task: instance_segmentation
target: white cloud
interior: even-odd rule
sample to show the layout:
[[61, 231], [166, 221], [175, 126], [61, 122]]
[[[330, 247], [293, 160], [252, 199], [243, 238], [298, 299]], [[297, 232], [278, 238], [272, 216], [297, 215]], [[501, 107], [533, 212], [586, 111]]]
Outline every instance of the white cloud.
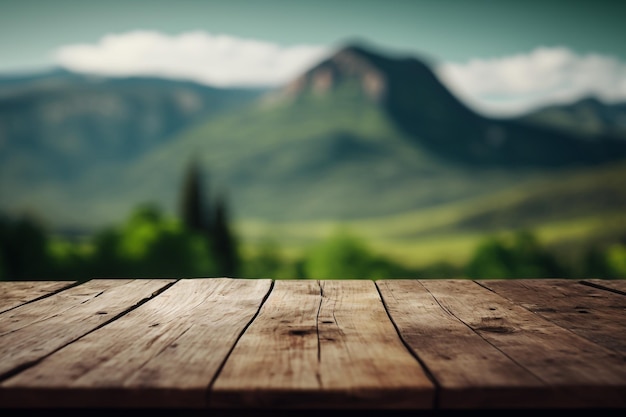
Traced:
[[[299, 45], [287, 47], [264, 41], [196, 31], [170, 35], [155, 31], [133, 31], [125, 33], [106, 35], [95, 44], [75, 44], [62, 47], [54, 52], [55, 59], [61, 66], [74, 71], [114, 76], [149, 75], [191, 80], [215, 86], [277, 86], [288, 82], [330, 54], [328, 47], [317, 45]], [[462, 100], [475, 109], [486, 114], [500, 116], [520, 114], [538, 106], [556, 103], [564, 103], [591, 95], [607, 101], [626, 101], [626, 63], [609, 56], [594, 54], [579, 55], [564, 47], [541, 47], [527, 53], [488, 59], [473, 59], [463, 63], [444, 63], [435, 68], [442, 81]]]
[[591, 95], [608, 102], [626, 101], [626, 63], [609, 56], [594, 54], [579, 55], [566, 48], [560, 47], [549, 48], [541, 47], [528, 53], [489, 59], [474, 59], [464, 63], [444, 63], [437, 68], [437, 72], [441, 79], [458, 97], [477, 110], [487, 114], [504, 116], [522, 113], [536, 107], [556, 103], [565, 103]]
[[200, 31], [187, 32], [172, 36], [155, 31], [134, 31], [125, 33], [106, 35], [94, 44], [75, 44], [62, 47], [54, 52], [55, 60], [62, 66], [73, 71], [115, 76], [149, 75], [192, 80], [215, 86], [274, 86], [286, 83], [322, 59], [328, 52], [326, 47], [317, 45], [301, 45], [285, 47], [273, 43], [251, 39], [244, 39], [226, 35], [215, 35]]

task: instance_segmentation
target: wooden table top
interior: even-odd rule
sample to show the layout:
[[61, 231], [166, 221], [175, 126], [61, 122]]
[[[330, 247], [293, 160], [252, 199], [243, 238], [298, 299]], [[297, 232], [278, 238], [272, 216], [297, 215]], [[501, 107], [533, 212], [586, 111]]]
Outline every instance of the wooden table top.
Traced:
[[378, 280], [288, 280], [207, 278], [199, 279], [95, 279], [83, 283], [63, 282], [0, 282], [0, 408], [72, 408], [79, 407], [212, 409], [216, 410], [393, 409], [403, 410], [517, 408], [626, 408], [626, 280]]

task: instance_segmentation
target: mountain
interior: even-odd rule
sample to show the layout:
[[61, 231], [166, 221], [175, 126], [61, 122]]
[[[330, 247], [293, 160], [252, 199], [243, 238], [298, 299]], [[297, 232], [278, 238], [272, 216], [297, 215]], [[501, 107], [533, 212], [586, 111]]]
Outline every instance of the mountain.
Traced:
[[[56, 181], [28, 181], [28, 172], [12, 170], [2, 179], [3, 209], [11, 212], [27, 207], [46, 207], [46, 216], [58, 225], [91, 228], [121, 220], [135, 204], [152, 201], [175, 214], [182, 176], [192, 157], [201, 159], [209, 194], [219, 189], [226, 190], [236, 219], [271, 222], [356, 219], [387, 216], [483, 198], [561, 175], [570, 171], [593, 170], [626, 159], [626, 142], [613, 136], [599, 135], [592, 140], [556, 127], [548, 122], [541, 124], [525, 118], [493, 119], [474, 113], [451, 94], [432, 72], [428, 64], [415, 58], [388, 58], [361, 45], [351, 45], [337, 52], [285, 86], [262, 94], [205, 89], [203, 95], [190, 86], [186, 87], [215, 106], [206, 105], [191, 118], [172, 124], [172, 129], [143, 142], [130, 132], [122, 143], [135, 145], [131, 152], [114, 144], [118, 133], [90, 135], [88, 127], [95, 126], [93, 132], [107, 132], [107, 124], [86, 123], [79, 109], [107, 109], [106, 105], [75, 105], [75, 114], [65, 119], [77, 123], [73, 130], [83, 132], [88, 149], [112, 147], [111, 156], [81, 160], [70, 174], [50, 173]], [[160, 90], [168, 98], [158, 114], [165, 119], [182, 112], [173, 92], [184, 85], [173, 81], [105, 80], [106, 88], [98, 91], [93, 82], [83, 81], [83, 91], [153, 93]], [[29, 146], [22, 148], [24, 157], [42, 161], [42, 166], [55, 167], [55, 153], [39, 152]], [[36, 143], [59, 143], [73, 136], [50, 132], [30, 135]], [[0, 116], [14, 111], [21, 115], [15, 103], [28, 99], [29, 94], [13, 94], [0, 109]], [[130, 119], [141, 120], [156, 98], [150, 98]], [[53, 90], [78, 100], [78, 87]], [[118, 108], [113, 106], [121, 120], [133, 106]], [[122, 123], [111, 125], [124, 132]], [[41, 128], [39, 118], [31, 129]], [[162, 90], [155, 87], [161, 83], [168, 86]]]
[[594, 97], [587, 97], [570, 104], [548, 106], [534, 111], [520, 118], [525, 122], [561, 131], [588, 139], [601, 138], [610, 138], [626, 140], [626, 103], [615, 103], [611, 104], [605, 103]]
[[107, 78], [81, 75], [62, 70], [54, 70], [47, 73], [18, 77], [0, 77], [0, 177], [26, 180], [32, 182], [55, 180], [70, 180], [92, 168], [106, 164], [118, 164], [130, 161], [171, 138], [182, 129], [257, 96], [259, 92], [244, 90], [221, 90], [192, 83], [150, 78]]
[[[448, 159], [464, 165], [473, 166], [541, 167], [572, 166], [602, 163], [626, 156], [623, 144], [610, 136], [593, 144], [571, 138], [574, 128], [567, 132], [547, 128], [556, 124], [548, 120], [543, 124], [530, 122], [528, 118], [499, 120], [482, 117], [465, 106], [445, 88], [426, 63], [415, 58], [393, 59], [383, 57], [358, 46], [349, 46], [318, 65], [285, 88], [288, 95], [301, 94], [306, 91], [322, 93], [335, 89], [347, 82], [357, 82], [368, 99], [378, 102], [391, 120], [420, 146]], [[625, 104], [621, 107], [615, 106], [611, 126], [626, 131], [623, 119]]]

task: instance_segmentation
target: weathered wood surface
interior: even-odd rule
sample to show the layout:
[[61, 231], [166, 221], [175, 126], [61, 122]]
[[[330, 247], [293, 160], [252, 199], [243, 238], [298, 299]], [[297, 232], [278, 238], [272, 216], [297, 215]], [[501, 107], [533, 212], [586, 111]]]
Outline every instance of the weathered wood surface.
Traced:
[[387, 315], [372, 281], [277, 281], [273, 291], [257, 318], [238, 343], [213, 387], [210, 403], [215, 406], [289, 408], [432, 408], [434, 387], [421, 367], [403, 345]]
[[11, 281], [0, 284], [0, 313], [24, 304], [52, 294], [76, 283], [73, 281]]
[[[440, 306], [491, 345], [545, 384], [544, 390], [532, 385], [527, 388], [522, 387], [516, 390], [519, 395], [525, 398], [525, 404], [515, 404], [520, 406], [534, 404], [543, 407], [581, 407], [596, 406], [600, 403], [608, 407], [626, 407], [626, 364], [621, 356], [541, 317], [472, 281], [466, 280], [425, 280], [420, 282]], [[442, 389], [441, 398], [441, 408], [455, 407], [456, 402], [447, 400], [446, 390]], [[488, 398], [480, 406], [487, 407], [494, 399]], [[483, 366], [476, 366], [474, 373], [482, 374]], [[506, 389], [508, 384], [504, 382], [501, 387]], [[489, 390], [479, 390], [479, 395]]]
[[3, 382], [0, 386], [0, 402], [16, 406], [23, 403], [36, 403], [44, 407], [120, 407], [204, 407], [206, 399], [206, 389], [240, 334], [257, 312], [271, 285], [271, 280], [188, 279], [180, 281], [160, 295], [112, 323], [89, 334], [53, 354], [37, 365]]
[[[486, 281], [482, 282], [483, 286], [566, 329], [605, 347], [617, 351], [626, 359], [626, 305], [624, 295], [607, 291], [572, 280], [568, 281], [550, 279], [542, 280], [536, 280]], [[602, 322], [602, 326], [597, 325]]]
[[34, 408], [108, 407], [122, 410], [139, 407], [225, 410], [386, 409], [422, 410], [426, 409], [549, 408], [579, 409], [592, 408], [626, 409], [626, 294], [620, 281], [584, 280], [397, 280], [361, 281], [265, 280], [209, 278], [173, 280], [93, 280], [74, 286], [68, 282], [44, 285], [17, 283], [0, 282], [0, 306], [18, 302], [0, 315], [0, 407]]
[[530, 372], [485, 339], [474, 329], [461, 320], [419, 281], [409, 280], [389, 281], [377, 283], [390, 315], [403, 339], [427, 367], [437, 381], [440, 388], [437, 406], [442, 408], [455, 407], [495, 407], [522, 406], [533, 403], [526, 400], [529, 391], [542, 392], [543, 382]]
[[583, 280], [582, 282], [604, 289], [608, 289], [624, 295], [626, 295], [626, 280], [609, 280], [593, 279]]
[[8, 311], [0, 316], [0, 379], [37, 362], [46, 356], [112, 320], [118, 315], [127, 311], [139, 302], [150, 297], [171, 281], [165, 280], [93, 280], [33, 303], [26, 304]]

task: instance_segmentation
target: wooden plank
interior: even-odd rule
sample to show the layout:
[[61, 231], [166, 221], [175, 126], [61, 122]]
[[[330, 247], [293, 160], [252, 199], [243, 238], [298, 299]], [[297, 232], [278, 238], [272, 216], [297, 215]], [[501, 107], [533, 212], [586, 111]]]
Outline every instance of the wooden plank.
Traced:
[[419, 364], [402, 343], [388, 317], [372, 281], [295, 281], [276, 281], [273, 291], [257, 317], [236, 346], [214, 384], [210, 393], [210, 406], [217, 407], [291, 409], [386, 408], [431, 408], [433, 403], [434, 387]]
[[[548, 406], [567, 408], [602, 407], [626, 407], [626, 365], [622, 356], [575, 334], [537, 315], [470, 280], [423, 280], [422, 283], [443, 307], [491, 344], [546, 383], [551, 389], [541, 394], [550, 393]], [[546, 398], [536, 398], [530, 391], [527, 396], [528, 403], [535, 403]]]
[[600, 288], [603, 288], [617, 292], [623, 295], [626, 295], [626, 279], [615, 280], [597, 279], [586, 279], [581, 282], [587, 283]]
[[577, 281], [556, 279], [532, 279], [530, 280], [491, 280], [477, 281], [483, 286], [541, 316], [577, 334], [603, 346], [621, 353], [626, 361], [626, 340], [623, 335], [626, 334], [626, 296], [582, 284]]
[[7, 311], [18, 306], [46, 296], [61, 290], [75, 284], [75, 281], [0, 281], [0, 313]]
[[257, 312], [271, 286], [271, 280], [252, 280], [220, 278], [181, 280], [161, 294], [117, 320], [91, 333], [53, 354], [37, 365], [3, 382], [0, 389], [0, 403], [15, 406], [34, 403], [42, 407], [162, 407], [197, 408], [206, 406], [207, 388], [241, 333]]
[[[285, 396], [299, 397], [301, 392], [315, 391], [318, 387], [317, 370], [317, 316], [320, 304], [320, 288], [318, 282], [313, 280], [291, 281], [276, 280], [270, 295], [256, 318], [238, 342], [212, 387], [209, 398], [209, 405], [214, 407], [243, 406], [270, 407], [279, 402], [272, 394], [277, 395], [282, 391]], [[293, 404], [298, 405], [295, 397]]]
[[[543, 407], [549, 402], [537, 399], [546, 386], [542, 381], [485, 340], [440, 304], [418, 280], [380, 280], [376, 283], [390, 315], [404, 341], [422, 361], [436, 380], [439, 389], [437, 408], [482, 408]], [[535, 396], [529, 399], [529, 392]]]
[[374, 408], [431, 408], [434, 403], [434, 386], [419, 363], [404, 346], [387, 314], [375, 285], [372, 281], [350, 280], [346, 281], [320, 281], [322, 293], [322, 301], [318, 316], [318, 329], [320, 354], [319, 365], [322, 386], [325, 390], [338, 392], [336, 403], [347, 406], [355, 404], [361, 407]]
[[120, 280], [112, 279], [110, 280], [93, 280], [41, 300], [20, 306], [5, 313], [0, 321], [0, 378], [5, 378], [9, 375], [36, 362], [42, 358], [111, 320], [161, 289], [174, 280]]

